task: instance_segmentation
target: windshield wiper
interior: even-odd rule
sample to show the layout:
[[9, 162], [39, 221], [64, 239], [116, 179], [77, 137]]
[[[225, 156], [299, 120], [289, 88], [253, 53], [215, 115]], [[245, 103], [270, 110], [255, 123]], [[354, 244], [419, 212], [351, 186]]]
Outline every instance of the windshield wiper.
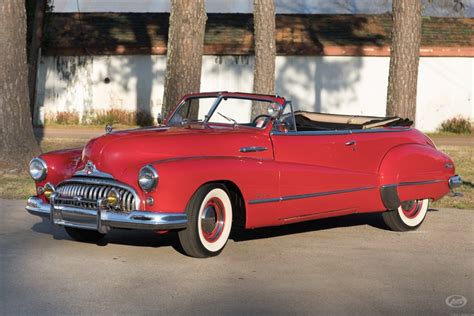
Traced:
[[238, 122], [236, 120], [226, 116], [219, 112], [216, 113], [218, 114], [229, 121], [233, 122], [233, 123], [234, 128], [236, 124], [237, 126]]

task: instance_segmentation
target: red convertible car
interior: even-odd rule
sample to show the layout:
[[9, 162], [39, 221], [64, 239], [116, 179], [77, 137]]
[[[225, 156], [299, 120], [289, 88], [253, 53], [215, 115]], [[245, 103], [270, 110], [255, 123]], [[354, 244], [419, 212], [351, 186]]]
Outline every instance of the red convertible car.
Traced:
[[377, 117], [334, 115], [293, 110], [292, 103], [278, 96], [221, 92], [186, 95], [179, 103], [173, 113], [159, 126], [112, 132], [91, 140], [84, 148], [49, 152], [31, 160], [30, 173], [36, 184], [37, 195], [28, 199], [26, 210], [32, 214], [48, 217], [53, 224], [63, 226], [74, 240], [96, 242], [112, 228], [162, 231], [177, 230], [184, 251], [192, 257], [207, 257], [219, 254], [225, 246], [233, 227], [252, 228], [281, 225], [354, 213], [379, 212], [389, 228], [398, 231], [409, 231], [417, 228], [426, 217], [429, 200], [438, 200], [462, 182], [456, 174], [453, 161], [437, 149], [428, 137], [410, 126], [410, 121], [396, 117]]

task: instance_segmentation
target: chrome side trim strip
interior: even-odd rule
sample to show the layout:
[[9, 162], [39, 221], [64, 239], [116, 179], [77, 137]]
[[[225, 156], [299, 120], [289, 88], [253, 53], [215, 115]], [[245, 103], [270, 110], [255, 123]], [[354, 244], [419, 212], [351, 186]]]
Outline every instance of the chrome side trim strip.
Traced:
[[279, 198], [273, 198], [261, 199], [251, 200], [250, 199], [249, 204], [255, 204], [268, 203], [279, 202], [283, 199], [281, 197]]
[[329, 135], [345, 135], [349, 134], [370, 133], [376, 133], [399, 132], [408, 131], [412, 129], [408, 127], [398, 127], [393, 129], [387, 128], [372, 129], [358, 130], [342, 130], [320, 131], [299, 131], [293, 132], [293, 131], [285, 133], [277, 131], [273, 131], [269, 134], [277, 136], [306, 136]]
[[255, 200], [251, 200], [250, 199], [249, 204], [255, 204], [268, 203], [284, 201], [299, 199], [311, 198], [325, 196], [329, 195], [349, 193], [354, 192], [366, 190], [375, 189], [375, 186], [367, 186], [365, 187], [355, 188], [339, 190], [322, 192], [313, 193], [296, 195], [286, 196], [285, 196], [278, 198], [259, 199]]
[[418, 185], [424, 185], [436, 183], [443, 182], [445, 182], [445, 180], [427, 180], [425, 181], [421, 181], [405, 182], [401, 182], [397, 185], [399, 186], [403, 186]]
[[251, 152], [259, 152], [268, 150], [269, 149], [265, 147], [255, 146], [250, 146], [248, 147], [242, 147], [240, 148], [240, 152], [244, 153]]
[[446, 180], [427, 180], [425, 181], [417, 181], [405, 182], [401, 182], [397, 184], [390, 184], [382, 185], [381, 188], [391, 187], [395, 186], [403, 186], [420, 185], [424, 185], [438, 183], [442, 182], [446, 182]]
[[387, 210], [391, 210], [396, 209], [400, 206], [401, 202], [398, 193], [397, 188], [400, 186], [424, 185], [444, 182], [447, 180], [427, 180], [425, 181], [419, 181], [401, 182], [398, 184], [388, 184], [380, 186], [380, 192], [382, 201]]

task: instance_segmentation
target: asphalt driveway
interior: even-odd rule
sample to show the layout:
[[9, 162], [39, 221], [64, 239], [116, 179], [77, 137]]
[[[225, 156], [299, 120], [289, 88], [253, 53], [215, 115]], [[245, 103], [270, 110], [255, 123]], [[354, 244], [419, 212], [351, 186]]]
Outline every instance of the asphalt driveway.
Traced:
[[[414, 233], [398, 233], [385, 230], [377, 215], [349, 216], [282, 227], [255, 230], [234, 236], [220, 256], [210, 259], [192, 259], [181, 254], [176, 234], [160, 235], [143, 231], [113, 231], [101, 245], [74, 242], [59, 228], [51, 226], [48, 222], [28, 214], [23, 209], [24, 201], [0, 200], [0, 314], [158, 314], [306, 314], [422, 314], [457, 315], [474, 313], [474, 210], [441, 209], [431, 211], [422, 227]], [[466, 304], [462, 307], [449, 307], [445, 300], [452, 295], [458, 295], [456, 300], [448, 300], [453, 306]]]

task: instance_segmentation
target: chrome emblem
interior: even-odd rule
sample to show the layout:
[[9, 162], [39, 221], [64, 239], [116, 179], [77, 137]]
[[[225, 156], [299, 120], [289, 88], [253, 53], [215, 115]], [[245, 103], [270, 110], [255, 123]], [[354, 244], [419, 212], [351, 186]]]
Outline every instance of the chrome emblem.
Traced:
[[107, 173], [99, 171], [96, 167], [93, 162], [89, 160], [84, 166], [84, 168], [74, 173], [74, 175], [83, 176], [94, 176], [102, 178], [108, 178], [113, 179], [113, 176]]
[[92, 161], [88, 161], [85, 166], [84, 168], [84, 172], [88, 175], [91, 175], [96, 169], [96, 168]]

